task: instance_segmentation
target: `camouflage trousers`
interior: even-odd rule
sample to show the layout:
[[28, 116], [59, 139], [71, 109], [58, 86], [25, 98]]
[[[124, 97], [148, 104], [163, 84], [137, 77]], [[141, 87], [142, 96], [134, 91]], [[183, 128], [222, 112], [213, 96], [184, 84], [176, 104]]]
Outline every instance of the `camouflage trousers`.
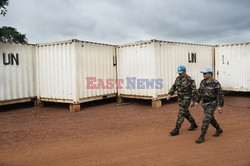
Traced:
[[217, 107], [217, 103], [212, 103], [214, 104], [207, 104], [209, 105], [204, 104], [203, 109], [204, 109], [204, 113], [202, 125], [201, 129], [205, 134], [207, 131], [210, 123], [215, 129], [216, 127], [217, 131], [220, 127], [214, 116], [214, 113]]
[[178, 98], [179, 110], [179, 112], [176, 123], [176, 128], [179, 129], [180, 129], [185, 118], [192, 124], [195, 124], [195, 120], [194, 119], [190, 113], [188, 109], [189, 106], [191, 102], [191, 100], [185, 100]]

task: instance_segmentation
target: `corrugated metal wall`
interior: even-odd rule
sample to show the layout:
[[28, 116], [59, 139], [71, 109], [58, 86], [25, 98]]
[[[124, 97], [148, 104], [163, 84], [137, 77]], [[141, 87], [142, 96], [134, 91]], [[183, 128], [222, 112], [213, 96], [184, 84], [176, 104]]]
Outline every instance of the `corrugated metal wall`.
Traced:
[[30, 45], [3, 43], [0, 42], [0, 99], [0, 105], [11, 103], [16, 103], [30, 100], [30, 98], [36, 97], [36, 93], [35, 64], [35, 49], [36, 49], [34, 45]]
[[178, 75], [177, 70], [178, 65], [184, 65], [187, 69], [187, 74], [195, 80], [198, 89], [200, 82], [203, 78], [203, 75], [199, 72], [206, 67], [210, 67], [214, 69], [214, 46], [195, 44], [171, 42], [157, 41], [155, 42], [156, 58], [156, 78], [163, 78], [164, 82], [163, 89], [156, 90], [157, 96], [167, 94], [169, 89], [170, 89], [175, 80]]
[[117, 75], [118, 79], [122, 79], [125, 81], [122, 89], [118, 89], [118, 95], [146, 96], [144, 97], [152, 96], [152, 98], [155, 94], [155, 89], [138, 89], [137, 86], [137, 82], [134, 90], [131, 86], [127, 86], [127, 79], [131, 79], [133, 82], [132, 77], [136, 77], [136, 80], [141, 79], [155, 79], [155, 52], [154, 45], [152, 41], [146, 41], [144, 42], [140, 42], [131, 44], [123, 45], [117, 47]]
[[37, 45], [37, 74], [38, 72], [37, 78], [38, 94], [38, 98], [47, 99], [51, 101], [55, 101], [70, 102], [77, 100], [76, 95], [76, 71], [75, 66], [76, 60], [75, 47], [75, 43], [71, 41], [67, 41], [63, 42], [51, 43], [45, 44], [41, 44]]
[[[77, 50], [78, 66], [78, 84], [79, 98], [81, 99], [98, 96], [104, 96], [112, 94], [116, 95], [117, 91], [115, 87], [111, 89], [104, 88], [100, 87], [99, 89], [87, 89], [87, 77], [95, 77], [96, 79], [100, 79], [104, 81], [104, 86], [106, 86], [106, 80], [109, 79], [116, 79], [116, 64], [114, 64], [114, 61], [116, 57], [115, 50], [115, 46], [104, 44], [95, 43], [80, 41], [78, 41], [76, 45]], [[94, 85], [98, 85], [98, 81], [94, 82], [93, 81]]]
[[[87, 89], [87, 77], [94, 77], [97, 79], [102, 79], [105, 83], [108, 78], [116, 79], [116, 66], [113, 66], [113, 56], [115, 56], [115, 46], [103, 44], [73, 40], [69, 41], [57, 42], [56, 43], [40, 44], [37, 47], [37, 72], [39, 73], [37, 78], [38, 80], [38, 98], [43, 101], [65, 102], [72, 103], [77, 103], [82, 102], [87, 100], [84, 99], [88, 98], [113, 94], [116, 95], [116, 89]], [[97, 81], [93, 83], [96, 85]]]
[[250, 91], [250, 76], [247, 69], [250, 65], [250, 43], [238, 43], [240, 44], [220, 45], [216, 47], [215, 55], [216, 59], [215, 60], [216, 78], [221, 84], [223, 90], [234, 91]]
[[214, 46], [193, 44], [172, 42], [159, 41], [155, 40], [149, 41], [144, 41], [136, 43], [118, 46], [117, 50], [118, 62], [118, 79], [122, 79], [126, 80], [126, 77], [135, 77], [141, 79], [163, 79], [163, 88], [161, 89], [152, 88], [140, 89], [135, 88], [127, 89], [126, 86], [127, 83], [125, 81], [125, 87], [118, 90], [118, 95], [122, 95], [127, 97], [127, 95], [134, 96], [141, 96], [141, 98], [145, 98], [149, 97], [154, 99], [164, 97], [161, 95], [166, 95], [168, 91], [178, 75], [176, 72], [178, 66], [183, 65], [187, 67], [187, 74], [194, 78], [198, 88], [200, 81], [204, 78], [200, 72], [204, 67], [210, 67], [214, 68]]

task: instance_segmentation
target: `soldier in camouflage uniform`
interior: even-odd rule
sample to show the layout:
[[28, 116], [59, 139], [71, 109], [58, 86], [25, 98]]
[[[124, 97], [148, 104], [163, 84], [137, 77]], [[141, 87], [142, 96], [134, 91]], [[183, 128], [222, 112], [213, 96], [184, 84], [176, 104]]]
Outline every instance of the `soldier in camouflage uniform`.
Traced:
[[203, 121], [201, 129], [201, 133], [200, 137], [196, 140], [196, 143], [201, 143], [205, 141], [205, 135], [208, 129], [210, 123], [215, 129], [216, 127], [216, 131], [213, 136], [218, 137], [223, 131], [220, 127], [214, 116], [214, 112], [218, 106], [219, 113], [223, 112], [222, 111], [221, 108], [223, 107], [224, 103], [224, 96], [221, 87], [220, 83], [212, 77], [213, 75], [213, 70], [209, 68], [205, 68], [202, 72], [204, 77], [200, 84], [196, 101], [196, 106], [200, 101], [202, 98], [202, 106], [204, 110], [204, 114]]
[[190, 113], [188, 109], [189, 106], [193, 107], [194, 105], [196, 94], [196, 87], [195, 82], [191, 77], [186, 74], [186, 69], [184, 66], [180, 66], [176, 69], [179, 74], [174, 83], [169, 91], [167, 98], [168, 101], [172, 95], [177, 91], [178, 100], [179, 108], [179, 112], [178, 117], [176, 122], [176, 126], [174, 130], [170, 132], [170, 135], [174, 136], [179, 134], [179, 130], [185, 118], [192, 124], [188, 130], [191, 131], [197, 128], [198, 127], [194, 119]]

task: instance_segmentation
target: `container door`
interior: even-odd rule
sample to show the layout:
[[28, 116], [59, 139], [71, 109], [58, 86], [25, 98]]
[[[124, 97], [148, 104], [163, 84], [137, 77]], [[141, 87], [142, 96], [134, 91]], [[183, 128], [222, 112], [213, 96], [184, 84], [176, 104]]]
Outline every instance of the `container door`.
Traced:
[[216, 79], [220, 82], [223, 87], [229, 87], [228, 80], [230, 80], [230, 67], [231, 63], [229, 57], [229, 56], [225, 48], [221, 47], [219, 47], [220, 48], [217, 48], [215, 64], [216, 62], [216, 69], [215, 74]]

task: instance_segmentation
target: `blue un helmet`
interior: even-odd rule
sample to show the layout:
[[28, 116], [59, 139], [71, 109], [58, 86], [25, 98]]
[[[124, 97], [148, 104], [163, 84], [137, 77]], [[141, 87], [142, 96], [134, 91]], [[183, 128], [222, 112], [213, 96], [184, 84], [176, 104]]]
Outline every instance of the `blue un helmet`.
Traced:
[[205, 68], [200, 72], [204, 74], [205, 73], [213, 73], [213, 70], [210, 68], [207, 67]]
[[186, 71], [186, 67], [182, 65], [180, 65], [177, 69], [177, 73], [181, 73], [185, 71]]

